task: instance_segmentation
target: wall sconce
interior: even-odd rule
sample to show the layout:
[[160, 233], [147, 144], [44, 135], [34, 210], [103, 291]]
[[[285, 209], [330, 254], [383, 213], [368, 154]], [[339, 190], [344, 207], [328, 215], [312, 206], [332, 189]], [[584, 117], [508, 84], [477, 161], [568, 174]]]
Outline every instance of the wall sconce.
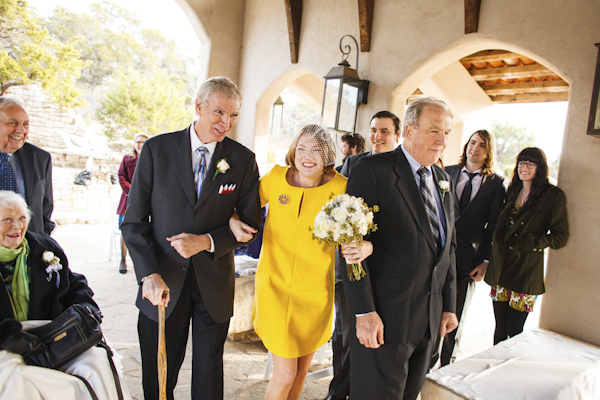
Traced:
[[588, 125], [587, 135], [600, 135], [600, 43], [596, 43], [595, 46], [599, 48], [598, 58], [597, 58], [594, 81], [591, 106]]
[[282, 124], [284, 103], [280, 96], [279, 96], [273, 104], [272, 107], [271, 114], [270, 135], [276, 137], [280, 136], [281, 132]]
[[325, 86], [321, 116], [326, 127], [342, 132], [354, 133], [356, 124], [357, 114], [359, 104], [367, 104], [369, 81], [365, 80], [361, 80], [356, 70], [351, 68], [347, 60], [351, 50], [351, 45], [346, 45], [343, 49], [342, 44], [344, 38], [349, 37], [354, 41], [357, 54], [356, 59], [356, 67], [358, 70], [358, 63], [359, 55], [358, 44], [355, 38], [350, 35], [345, 35], [340, 40], [339, 48], [342, 54], [342, 61], [335, 67], [333, 67], [325, 77]]

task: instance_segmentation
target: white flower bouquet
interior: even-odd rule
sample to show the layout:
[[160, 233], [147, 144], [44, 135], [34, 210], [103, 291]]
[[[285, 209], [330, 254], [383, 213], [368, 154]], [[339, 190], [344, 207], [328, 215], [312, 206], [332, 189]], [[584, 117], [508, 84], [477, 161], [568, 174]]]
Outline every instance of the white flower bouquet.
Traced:
[[[376, 230], [377, 226], [373, 223], [374, 217], [374, 212], [380, 211], [377, 205], [369, 208], [362, 198], [359, 198], [343, 193], [333, 197], [333, 192], [330, 199], [322, 208], [316, 216], [314, 222], [314, 227], [309, 227], [314, 239], [321, 243], [327, 243], [330, 247], [339, 246], [354, 242], [360, 243], [365, 235]], [[347, 267], [348, 276], [351, 281], [356, 281], [362, 279], [366, 274], [361, 264], [348, 264]]]

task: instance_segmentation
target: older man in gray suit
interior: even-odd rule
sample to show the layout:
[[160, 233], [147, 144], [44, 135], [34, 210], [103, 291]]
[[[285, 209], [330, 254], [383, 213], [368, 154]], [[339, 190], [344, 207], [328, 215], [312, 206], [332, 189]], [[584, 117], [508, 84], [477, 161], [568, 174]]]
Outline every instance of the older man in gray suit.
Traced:
[[51, 219], [53, 208], [52, 170], [51, 154], [36, 146], [26, 142], [29, 131], [29, 116], [25, 109], [25, 105], [20, 99], [9, 97], [0, 97], [0, 190], [10, 190], [18, 193], [24, 197], [32, 213], [28, 231], [50, 235], [56, 224]]
[[233, 250], [239, 246], [227, 223], [235, 210], [244, 222], [258, 230], [261, 220], [258, 190], [258, 172], [254, 153], [226, 136], [236, 123], [240, 108], [241, 96], [238, 87], [226, 77], [210, 78], [199, 87], [195, 104], [198, 121], [181, 131], [164, 134], [148, 139], [140, 156], [129, 194], [129, 202], [121, 228], [133, 261], [139, 287], [136, 304], [139, 310], [138, 330], [142, 359], [144, 399], [158, 399], [157, 369], [158, 317], [156, 304], [163, 303], [166, 307], [167, 395], [170, 400], [185, 353], [191, 317], [193, 340], [192, 379], [192, 399], [223, 399], [223, 348], [233, 310], [234, 284], [234, 267]]
[[444, 102], [433, 98], [423, 98], [409, 104], [406, 111], [402, 145], [390, 152], [364, 157], [358, 161], [349, 177], [347, 193], [361, 197], [371, 206], [378, 205], [381, 209], [376, 215], [377, 231], [373, 232], [361, 246], [345, 245], [342, 250], [347, 262], [354, 263], [364, 260], [366, 277], [358, 281], [351, 281], [344, 275], [344, 282], [350, 313], [355, 322], [350, 325], [356, 332], [350, 343], [351, 370], [350, 399], [416, 399], [423, 383], [436, 339], [455, 329], [458, 323], [455, 313], [456, 288], [454, 216], [454, 206], [449, 175], [435, 164], [446, 147], [451, 128], [452, 114]]

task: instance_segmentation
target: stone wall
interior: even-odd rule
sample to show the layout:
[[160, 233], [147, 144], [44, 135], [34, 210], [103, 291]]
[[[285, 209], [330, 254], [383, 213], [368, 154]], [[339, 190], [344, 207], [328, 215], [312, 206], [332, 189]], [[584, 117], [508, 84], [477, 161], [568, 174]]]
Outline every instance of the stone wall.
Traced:
[[6, 95], [17, 97], [24, 101], [30, 118], [30, 129], [28, 141], [52, 153], [53, 166], [85, 169], [91, 156], [93, 164], [102, 166], [102, 170], [116, 174], [123, 155], [120, 151], [111, 151], [107, 143], [107, 138], [97, 129], [91, 129], [85, 121], [73, 111], [61, 111], [59, 107], [47, 101], [47, 96], [39, 84], [14, 86], [9, 89]]

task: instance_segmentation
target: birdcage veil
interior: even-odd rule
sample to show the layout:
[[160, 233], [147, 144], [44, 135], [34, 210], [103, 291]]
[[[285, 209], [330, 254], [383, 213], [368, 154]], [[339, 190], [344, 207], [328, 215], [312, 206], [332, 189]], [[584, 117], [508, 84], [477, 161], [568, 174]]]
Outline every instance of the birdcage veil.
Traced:
[[332, 170], [335, 164], [336, 156], [336, 147], [335, 142], [331, 133], [328, 129], [316, 124], [310, 124], [301, 128], [294, 137], [288, 151], [286, 158], [286, 164], [295, 169], [295, 155], [298, 145], [298, 143], [302, 137], [311, 137], [309, 149], [300, 148], [301, 150], [310, 152], [316, 157], [320, 157], [324, 166], [324, 172], [328, 172]]

